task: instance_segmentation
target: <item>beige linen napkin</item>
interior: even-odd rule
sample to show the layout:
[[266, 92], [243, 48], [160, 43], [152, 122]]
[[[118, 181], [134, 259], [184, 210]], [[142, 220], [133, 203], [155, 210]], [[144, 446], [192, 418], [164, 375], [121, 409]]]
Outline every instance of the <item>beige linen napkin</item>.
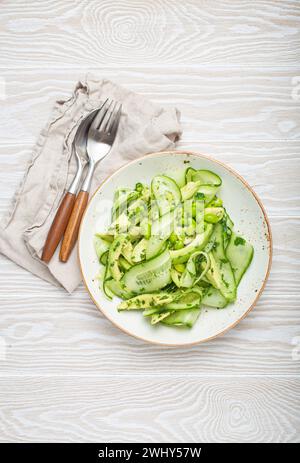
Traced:
[[90, 111], [98, 107], [100, 102], [109, 97], [122, 102], [122, 115], [117, 138], [111, 153], [97, 167], [93, 180], [91, 192], [111, 173], [123, 164], [145, 154], [171, 148], [180, 135], [179, 113], [175, 108], [169, 109], [160, 108], [142, 97], [107, 80], [98, 80], [92, 76], [88, 76], [84, 82], [78, 82], [71, 97], [64, 101], [57, 101], [49, 122], [41, 132], [21, 185], [14, 198], [12, 206], [3, 219], [0, 228], [0, 252], [34, 274], [56, 285], [61, 285], [70, 293], [77, 287], [81, 280], [76, 247], [66, 265], [58, 260], [59, 247], [48, 265], [39, 260], [48, 231], [64, 193], [73, 179], [76, 169], [76, 162], [71, 153], [72, 141], [81, 118]]

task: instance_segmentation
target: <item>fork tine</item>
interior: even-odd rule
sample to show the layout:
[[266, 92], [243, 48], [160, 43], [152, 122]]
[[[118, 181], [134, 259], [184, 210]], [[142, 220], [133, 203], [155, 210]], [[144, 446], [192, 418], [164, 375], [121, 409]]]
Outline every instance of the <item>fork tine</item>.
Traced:
[[113, 118], [112, 118], [110, 126], [108, 132], [114, 137], [116, 134], [118, 127], [121, 115], [122, 108], [122, 104], [119, 104], [119, 109], [118, 107], [117, 113], [116, 111]]
[[109, 116], [105, 125], [105, 127], [103, 123], [103, 129], [106, 133], [110, 133], [110, 128], [112, 124], [114, 118], [114, 114], [118, 103], [116, 102], [115, 102], [111, 111], [110, 112]]
[[97, 130], [99, 125], [100, 125], [102, 120], [105, 113], [106, 106], [108, 101], [108, 97], [100, 107], [90, 126], [91, 129]]
[[88, 132], [89, 127], [96, 116], [99, 110], [99, 109], [93, 111], [84, 118], [83, 119], [79, 126], [74, 138], [74, 142], [76, 143], [81, 140], [84, 135], [86, 135], [87, 130]]
[[97, 128], [98, 131], [103, 131], [106, 125], [107, 121], [109, 117], [110, 111], [111, 106], [112, 108], [113, 100], [111, 100], [106, 106], [106, 108], [104, 108], [103, 116]]

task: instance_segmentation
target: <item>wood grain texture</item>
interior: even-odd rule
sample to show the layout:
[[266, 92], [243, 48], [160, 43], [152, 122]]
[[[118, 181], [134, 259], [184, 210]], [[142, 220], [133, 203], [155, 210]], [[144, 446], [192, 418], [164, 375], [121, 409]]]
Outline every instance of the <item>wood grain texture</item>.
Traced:
[[219, 65], [248, 64], [262, 65], [271, 64], [290, 65], [299, 64], [300, 21], [299, 16], [300, 7], [297, 0], [276, 1], [240, 0], [235, 2], [202, 0], [201, 2], [193, 0], [157, 0], [136, 2], [135, 0], [120, 0], [112, 2], [108, 0], [77, 0], [72, 2], [72, 8], [66, 0], [44, 1], [24, 1], [6, 0], [1, 6], [0, 31], [1, 48], [0, 65], [13, 67], [17, 66], [26, 67], [39, 66], [72, 67], [78, 62], [83, 67], [102, 66], [109, 61], [113, 67], [151, 65], [159, 63], [166, 65], [215, 63]]
[[[261, 198], [269, 216], [291, 216], [300, 217], [300, 140], [289, 141], [248, 142], [241, 141], [201, 142], [190, 141], [184, 133], [182, 141], [178, 144], [178, 148], [199, 152], [215, 158], [227, 164], [241, 174]], [[3, 167], [0, 171], [0, 182], [6, 183], [6, 189], [0, 194], [0, 214], [4, 213], [17, 186], [22, 179], [25, 168], [31, 156], [31, 148], [30, 144], [23, 145], [15, 144], [0, 143], [0, 157]], [[74, 174], [74, 171], [70, 176], [70, 182]]]
[[299, 424], [300, 268], [300, 111], [300, 5], [298, 1], [196, 0], [111, 1], [85, 0], [3, 0], [0, 6], [0, 216], [4, 213], [22, 176], [33, 145], [56, 100], [68, 98], [77, 80], [82, 79], [87, 71], [115, 81], [163, 106], [177, 106], [182, 114], [183, 136], [178, 148], [199, 151], [227, 163], [245, 177], [261, 198], [270, 217], [274, 238], [274, 260], [269, 282], [257, 306], [237, 327], [212, 342], [186, 349], [169, 349], [144, 344], [120, 332], [97, 311], [82, 286], [72, 296], [41, 281], [0, 255], [0, 440], [14, 442], [46, 441], [151, 442], [196, 442], [205, 441], [299, 442]]
[[0, 381], [1, 432], [1, 441], [10, 442], [50, 442], [157, 442], [188, 443], [211, 442], [299, 442], [300, 420], [300, 380], [276, 379], [241, 378], [237, 380], [214, 378], [201, 380], [180, 378], [172, 379], [152, 379], [150, 384], [148, 378], [129, 379], [113, 377], [106, 379], [70, 378], [34, 379], [25, 377], [12, 383], [4, 379]]
[[[260, 67], [224, 68], [212, 66], [204, 68], [180, 65], [174, 68], [156, 66], [131, 68], [123, 67], [117, 70], [105, 65], [101, 69], [93, 67], [88, 70], [99, 78], [110, 78], [134, 91], [142, 94], [158, 104], [165, 106], [176, 106], [181, 112], [185, 140], [201, 142], [248, 141], [300, 140], [300, 120], [299, 111], [300, 91], [300, 66], [291, 68], [282, 68], [275, 66], [271, 68]], [[2, 123], [0, 127], [0, 141], [5, 142], [34, 143], [39, 132], [49, 117], [49, 113], [56, 100], [69, 98], [77, 80], [85, 78], [86, 72], [71, 70], [12, 69], [0, 69], [0, 76], [5, 82], [6, 98], [1, 101], [0, 112]]]

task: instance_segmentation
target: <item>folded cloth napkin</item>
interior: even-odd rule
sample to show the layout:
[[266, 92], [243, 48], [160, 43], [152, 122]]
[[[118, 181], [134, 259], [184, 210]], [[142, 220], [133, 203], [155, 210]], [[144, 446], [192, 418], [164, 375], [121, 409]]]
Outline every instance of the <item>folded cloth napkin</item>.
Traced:
[[71, 97], [63, 101], [57, 101], [49, 122], [41, 132], [21, 185], [14, 198], [12, 206], [3, 219], [0, 226], [0, 252], [34, 274], [56, 285], [62, 285], [68, 292], [72, 292], [80, 283], [81, 276], [77, 259], [77, 250], [74, 249], [67, 263], [61, 263], [58, 258], [59, 246], [49, 264], [42, 262], [40, 258], [47, 234], [64, 193], [70, 184], [76, 172], [76, 160], [71, 155], [73, 139], [82, 117], [99, 106], [100, 101], [110, 98], [122, 102], [122, 115], [116, 141], [109, 156], [99, 163], [94, 175], [91, 192], [95, 190], [102, 180], [123, 164], [145, 154], [172, 148], [180, 135], [179, 113], [175, 108], [165, 109], [153, 104], [139, 95], [125, 89], [107, 80], [98, 80], [89, 74], [83, 82], [78, 82]]

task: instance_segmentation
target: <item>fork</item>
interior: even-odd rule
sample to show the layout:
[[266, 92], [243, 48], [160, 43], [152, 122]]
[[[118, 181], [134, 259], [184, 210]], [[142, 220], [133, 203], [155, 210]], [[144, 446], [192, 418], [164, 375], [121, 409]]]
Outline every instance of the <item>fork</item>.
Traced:
[[76, 196], [83, 172], [83, 166], [81, 158], [84, 158], [86, 150], [86, 138], [89, 127], [98, 110], [97, 108], [87, 116], [83, 118], [78, 127], [72, 144], [72, 153], [75, 154], [77, 166], [77, 172], [68, 190], [62, 200], [53, 221], [48, 233], [41, 258], [44, 262], [48, 263], [52, 257], [66, 229], [76, 198]]
[[76, 242], [82, 217], [87, 205], [92, 177], [96, 166], [98, 162], [108, 155], [115, 140], [121, 115], [122, 105], [117, 102], [106, 100], [99, 110], [90, 126], [87, 137], [87, 146], [86, 151], [89, 163], [89, 168], [81, 189], [77, 197], [65, 232], [60, 251], [59, 259], [63, 262], [67, 262], [71, 252]]

